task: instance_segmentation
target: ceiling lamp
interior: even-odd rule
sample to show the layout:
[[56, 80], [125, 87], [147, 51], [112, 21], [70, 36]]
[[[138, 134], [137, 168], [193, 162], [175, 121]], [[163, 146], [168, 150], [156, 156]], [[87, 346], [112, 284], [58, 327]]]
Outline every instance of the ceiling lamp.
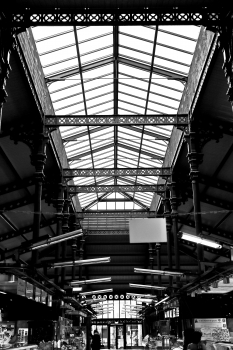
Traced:
[[180, 232], [180, 238], [181, 238], [185, 240], [190, 241], [195, 243], [200, 244], [217, 249], [221, 249], [222, 247], [222, 245], [220, 243], [207, 239], [200, 237], [202, 236], [197, 236], [182, 232]]
[[95, 279], [85, 280], [73, 281], [69, 284], [72, 286], [87, 284], [98, 283], [111, 282], [111, 277], [108, 277], [104, 278]]
[[142, 298], [138, 299], [139, 302], [146, 303], [151, 303], [155, 301], [152, 299], [147, 298], [141, 299]]
[[72, 292], [78, 292], [82, 291], [82, 287], [74, 287], [73, 289], [72, 287]]
[[83, 235], [82, 229], [78, 229], [80, 230], [77, 230], [70, 232], [57, 236], [43, 240], [39, 242], [32, 244], [29, 249], [32, 250], [40, 249], [49, 245], [57, 244], [63, 241], [78, 237]]
[[113, 290], [114, 289], [105, 289], [101, 290], [97, 290], [88, 292], [83, 292], [79, 294], [81, 295], [89, 295], [96, 294], [111, 292], [112, 294]]
[[157, 296], [156, 295], [146, 294], [132, 293], [126, 293], [127, 296], [134, 296], [143, 298], [146, 297], [144, 298], [150, 297], [148, 298], [153, 298], [157, 299]]
[[145, 285], [137, 284], [129, 283], [130, 288], [131, 287], [138, 288], [142, 288], [154, 290], [164, 290], [168, 288], [160, 286]]
[[154, 305], [154, 306], [158, 306], [159, 304], [164, 303], [168, 298], [169, 300], [169, 296], [167, 296], [167, 297], [161, 300]]
[[81, 302], [82, 305], [86, 305], [97, 304], [101, 302], [107, 300], [104, 298], [100, 298], [96, 299], [87, 299], [83, 302]]
[[112, 260], [111, 259], [110, 257], [107, 257], [103, 258], [89, 259], [83, 260], [69, 261], [53, 263], [51, 266], [51, 267], [56, 268], [62, 267], [75, 266], [89, 265], [94, 264], [108, 263]]
[[183, 274], [183, 272], [169, 271], [156, 270], [150, 269], [134, 268], [134, 272], [136, 273], [140, 273], [151, 274], [158, 275], [175, 276], [182, 276]]

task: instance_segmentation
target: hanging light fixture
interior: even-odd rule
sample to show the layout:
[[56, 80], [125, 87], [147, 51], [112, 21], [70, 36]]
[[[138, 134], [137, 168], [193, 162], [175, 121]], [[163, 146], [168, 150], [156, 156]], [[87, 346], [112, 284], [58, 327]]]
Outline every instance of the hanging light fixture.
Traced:
[[83, 235], [82, 229], [78, 229], [80, 230], [77, 230], [70, 232], [57, 236], [46, 239], [38, 242], [31, 245], [29, 249], [32, 250], [40, 249], [49, 245], [57, 244], [63, 241], [78, 237]]
[[183, 274], [183, 272], [169, 271], [156, 270], [150, 269], [134, 268], [134, 272], [136, 273], [140, 273], [151, 274], [157, 275], [174, 276], [182, 276]]
[[149, 298], [153, 298], [157, 299], [157, 296], [156, 295], [146, 294], [133, 293], [129, 293], [129, 292], [125, 294], [128, 296], [134, 296], [144, 298], [144, 297], [147, 298], [147, 297]]
[[92, 279], [88, 280], [84, 280], [74, 281], [70, 282], [70, 285], [73, 286], [87, 284], [98, 283], [111, 282], [111, 277], [105, 277], [107, 278]]
[[142, 298], [144, 299], [139, 298], [137, 301], [144, 303], [151, 303], [155, 301], [152, 299], [146, 298]]
[[78, 292], [82, 291], [82, 287], [74, 287], [73, 289], [72, 287], [72, 292]]
[[113, 289], [105, 289], [101, 290], [97, 290], [88, 292], [83, 292], [79, 294], [81, 295], [85, 295], [100, 294], [109, 292], [112, 293], [113, 291]]
[[184, 232], [180, 232], [180, 238], [181, 238], [185, 240], [190, 241], [195, 243], [200, 244], [217, 249], [221, 249], [222, 247], [222, 245], [220, 243], [204, 238], [200, 236], [197, 236], [189, 234]]
[[167, 297], [161, 300], [154, 305], [154, 306], [158, 306], [159, 304], [164, 303], [168, 298], [169, 300], [169, 296], [167, 296]]
[[141, 288], [149, 289], [154, 290], [164, 290], [168, 288], [160, 286], [145, 285], [137, 284], [129, 283], [129, 285], [130, 287]]
[[53, 263], [51, 266], [53, 268], [65, 267], [72, 266], [77, 266], [88, 265], [95, 264], [108, 263], [112, 260], [111, 259], [110, 257], [107, 257], [103, 258], [89, 259], [83, 260], [69, 261]]

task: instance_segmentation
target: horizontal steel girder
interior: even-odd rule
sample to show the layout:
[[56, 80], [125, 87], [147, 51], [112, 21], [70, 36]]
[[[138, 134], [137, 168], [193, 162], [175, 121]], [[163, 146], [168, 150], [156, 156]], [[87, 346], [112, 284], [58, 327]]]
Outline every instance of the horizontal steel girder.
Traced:
[[11, 11], [3, 11], [7, 16], [9, 26], [17, 27], [42, 26], [40, 25], [52, 26], [57, 25], [61, 26], [70, 25], [74, 25], [78, 26], [83, 25], [133, 25], [182, 25], [186, 24], [201, 25], [219, 25], [223, 19], [220, 8], [208, 6], [204, 7], [200, 6], [191, 7], [165, 6], [163, 8], [142, 6], [138, 7], [133, 6], [117, 8], [112, 7], [92, 8], [81, 7], [71, 8], [44, 7], [40, 6], [23, 8], [23, 6], [19, 7], [14, 6]]
[[72, 185], [74, 186], [68, 186], [68, 190], [69, 194], [86, 193], [90, 193], [117, 192], [151, 192], [158, 193], [165, 192], [167, 186], [163, 185], [113, 185], [87, 186], [78, 186]]
[[129, 235], [129, 230], [84, 230], [85, 237], [86, 236], [90, 236], [94, 235], [92, 236], [107, 235]]
[[168, 168], [160, 168], [157, 167], [153, 168], [127, 168], [107, 169], [109, 168], [103, 169], [105, 168], [99, 169], [63, 169], [63, 178], [83, 177], [104, 176], [158, 176], [167, 177], [171, 176], [171, 168], [167, 167]]
[[188, 125], [188, 114], [182, 114], [178, 115], [176, 114], [169, 115], [132, 115], [134, 116], [126, 115], [113, 115], [95, 116], [97, 115], [89, 116], [83, 116], [63, 115], [59, 116], [47, 115], [45, 117], [45, 126], [49, 127], [68, 126], [84, 126], [107, 125], [165, 125], [184, 126], [184, 127]]
[[154, 211], [149, 211], [141, 210], [135, 211], [130, 210], [114, 211], [106, 211], [90, 210], [92, 211], [84, 212], [78, 212], [76, 213], [76, 217], [81, 219], [97, 217], [98, 218], [106, 218], [115, 217], [120, 218], [118, 217], [127, 218], [132, 218], [130, 217], [137, 218], [155, 218], [156, 216], [156, 212]]

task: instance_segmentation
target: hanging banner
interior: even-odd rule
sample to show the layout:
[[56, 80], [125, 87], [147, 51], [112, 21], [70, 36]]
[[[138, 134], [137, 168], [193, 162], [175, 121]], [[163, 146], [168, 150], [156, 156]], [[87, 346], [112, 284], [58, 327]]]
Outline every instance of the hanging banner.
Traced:
[[130, 243], [154, 243], [167, 242], [166, 223], [166, 219], [164, 218], [153, 218], [149, 219], [130, 219], [129, 222], [129, 233]]

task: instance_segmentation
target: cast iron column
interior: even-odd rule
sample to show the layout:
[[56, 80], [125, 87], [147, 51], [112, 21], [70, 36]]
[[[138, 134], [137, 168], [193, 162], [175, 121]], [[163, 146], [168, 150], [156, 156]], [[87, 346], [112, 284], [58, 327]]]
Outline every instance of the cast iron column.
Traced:
[[174, 176], [172, 175], [170, 187], [170, 202], [172, 211], [171, 214], [172, 220], [173, 238], [174, 242], [175, 258], [175, 267], [178, 271], [180, 268], [180, 262], [179, 249], [179, 245], [177, 233], [178, 233], [177, 216], [178, 212], [177, 211], [177, 200], [178, 202], [177, 193], [177, 184], [175, 180], [174, 181]]
[[[165, 191], [165, 196], [163, 200], [164, 210], [164, 216], [166, 219], [166, 223], [167, 241], [167, 253], [168, 269], [171, 270], [172, 270], [172, 249], [171, 234], [172, 224], [171, 215], [171, 211], [169, 197], [169, 191]], [[173, 281], [173, 280], [172, 276], [169, 276], [169, 285], [171, 288]]]
[[[60, 179], [60, 183], [58, 185], [58, 192], [56, 201], [57, 215], [56, 214], [57, 221], [56, 232], [56, 236], [58, 236], [62, 234], [62, 225], [63, 215], [64, 195], [64, 187], [65, 187], [62, 182], [62, 179]], [[57, 244], [56, 245], [56, 251], [55, 258], [56, 262], [59, 262], [61, 253], [61, 244], [59, 243]], [[59, 284], [59, 282], [60, 268], [56, 268], [55, 271], [55, 283], [58, 284]]]
[[[62, 232], [64, 234], [69, 232], [69, 227], [68, 223], [69, 219], [69, 212], [70, 200], [68, 199], [67, 192], [65, 194], [65, 198], [63, 212]], [[62, 261], [64, 261], [66, 260], [67, 250], [67, 241], [63, 241], [62, 244]], [[64, 266], [62, 269], [62, 282], [63, 288], [65, 283], [66, 269]]]
[[[79, 242], [80, 246], [79, 244], [79, 260], [83, 260], [84, 256], [84, 247], [85, 239], [83, 235]], [[79, 280], [82, 280], [83, 276], [82, 276], [83, 274], [82, 273], [83, 267], [81, 266], [79, 266]]]
[[[78, 239], [76, 238], [75, 237], [72, 241], [72, 260], [75, 261], [76, 259], [77, 249], [77, 245]], [[72, 231], [77, 230], [80, 226], [77, 222], [77, 218], [74, 212], [74, 215], [72, 217], [72, 221], [71, 225]], [[76, 270], [76, 268], [74, 264], [72, 267], [72, 280], [75, 280]]]
[[[150, 269], [154, 270], [153, 269], [154, 257], [154, 251], [152, 243], [149, 243], [149, 255]], [[151, 274], [151, 284], [153, 287], [154, 283], [154, 276], [155, 275]]]
[[[38, 135], [35, 141], [35, 153], [32, 157], [32, 161], [35, 166], [35, 189], [34, 206], [34, 210], [33, 233], [33, 241], [38, 240], [40, 231], [41, 211], [42, 186], [44, 179], [44, 168], [46, 161], [47, 156], [46, 155], [46, 147], [49, 140], [48, 134], [42, 130]], [[32, 261], [33, 265], [36, 265], [38, 261], [38, 250], [32, 251]]]
[[[157, 269], [160, 270], [161, 270], [161, 244], [157, 243], [156, 242], [155, 249], [156, 247], [157, 263]], [[162, 276], [160, 275], [158, 275], [158, 286], [161, 286], [162, 278]], [[160, 296], [161, 298], [162, 292], [163, 291], [158, 291], [158, 296]]]
[[[196, 235], [199, 236], [202, 234], [202, 228], [201, 213], [200, 215], [201, 209], [200, 202], [199, 185], [198, 178], [199, 174], [198, 167], [201, 157], [200, 153], [197, 152], [197, 148], [196, 144], [197, 140], [197, 135], [194, 131], [190, 131], [189, 135], [186, 136], [188, 148], [188, 159], [190, 170], [190, 177], [192, 184], [193, 201], [194, 213], [195, 227]], [[202, 270], [201, 266], [201, 262], [204, 261], [204, 252], [202, 244], [197, 244], [197, 251], [198, 263], [199, 273]]]

